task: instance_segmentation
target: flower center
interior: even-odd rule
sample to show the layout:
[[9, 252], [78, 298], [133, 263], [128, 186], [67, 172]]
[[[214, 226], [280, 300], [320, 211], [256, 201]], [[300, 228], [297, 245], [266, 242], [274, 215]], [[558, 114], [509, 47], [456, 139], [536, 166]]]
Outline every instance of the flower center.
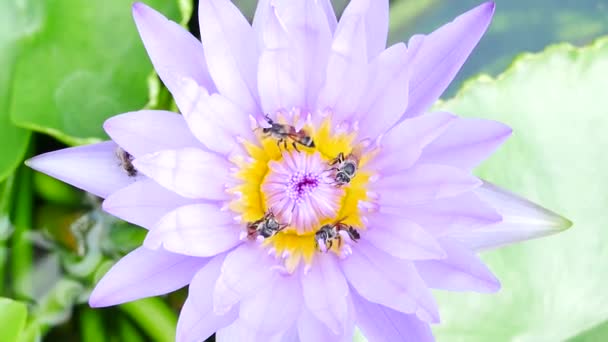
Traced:
[[333, 131], [329, 118], [316, 127], [309, 122], [300, 129], [296, 129], [297, 118], [292, 117], [293, 126], [285, 120], [268, 120], [272, 127], [254, 130], [258, 133], [258, 142], [242, 142], [247, 155], [234, 157], [230, 160], [237, 166], [235, 176], [241, 184], [229, 190], [236, 196], [228, 207], [238, 214], [244, 228], [243, 236], [267, 248], [279, 258], [283, 258], [287, 270], [292, 273], [303, 259], [310, 266], [316, 253], [331, 252], [341, 255], [349, 254], [350, 237], [358, 236], [358, 230], [365, 229], [359, 208], [361, 202], [367, 202], [367, 184], [371, 173], [364, 168], [364, 158], [358, 157], [355, 171], [352, 164], [340, 175], [340, 167], [344, 165], [342, 160], [353, 153], [354, 134]]
[[320, 225], [321, 221], [334, 217], [340, 208], [344, 190], [336, 186], [331, 174], [328, 170], [327, 163], [318, 152], [310, 153], [292, 151], [294, 152], [284, 152], [280, 160], [273, 160], [268, 163], [269, 170], [261, 186], [261, 190], [266, 198], [266, 208], [274, 212], [282, 223], [288, 224], [299, 233], [304, 233], [312, 231]]
[[301, 203], [303, 196], [308, 194], [318, 186], [319, 182], [319, 175], [310, 173], [303, 173], [299, 171], [292, 176], [288, 183], [288, 196], [296, 201], [296, 203]]

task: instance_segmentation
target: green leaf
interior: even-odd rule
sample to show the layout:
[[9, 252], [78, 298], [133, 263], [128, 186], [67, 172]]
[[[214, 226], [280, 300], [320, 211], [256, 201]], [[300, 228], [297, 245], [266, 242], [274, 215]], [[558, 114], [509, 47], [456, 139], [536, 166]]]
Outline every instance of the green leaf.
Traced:
[[576, 336], [567, 340], [567, 342], [589, 342], [604, 341], [608, 340], [608, 320], [599, 325], [591, 328]]
[[2, 322], [2, 329], [0, 329], [0, 341], [11, 342], [16, 341], [24, 328], [27, 316], [27, 309], [26, 304], [6, 298], [0, 298], [0, 322]]
[[50, 203], [68, 206], [73, 206], [71, 207], [82, 205], [84, 196], [84, 193], [78, 189], [70, 185], [45, 174], [40, 172], [34, 172], [33, 176], [34, 188], [35, 193], [43, 200]]
[[[113, 115], [142, 108], [147, 102], [147, 78], [152, 69], [131, 17], [131, 1], [123, 0], [92, 1], [70, 0], [57, 0], [39, 1], [29, 0], [42, 10], [41, 19], [28, 32], [30, 36], [19, 57], [12, 79], [12, 93], [11, 118], [18, 126], [49, 134], [69, 144], [82, 144], [106, 138], [101, 126], [104, 120]], [[145, 2], [178, 22], [180, 11], [177, 1], [149, 0]], [[181, 12], [187, 13], [187, 8]]]
[[28, 143], [31, 133], [26, 130], [13, 125], [9, 117], [9, 109], [11, 97], [11, 72], [15, 63], [24, 38], [28, 33], [29, 28], [36, 25], [37, 20], [36, 11], [37, 6], [25, 1], [18, 2], [10, 0], [0, 2], [0, 71], [0, 118], [0, 182], [7, 178], [18, 166], [26, 153]]
[[438, 297], [443, 321], [434, 328], [439, 341], [558, 341], [567, 339], [608, 319], [608, 292], [605, 287], [608, 280], [608, 250], [605, 245], [608, 240], [608, 186], [606, 148], [608, 144], [608, 36], [587, 47], [577, 48], [567, 44], [553, 46], [538, 54], [526, 54], [518, 58], [510, 68], [496, 79], [483, 76], [468, 82], [458, 95], [438, 107], [461, 115], [494, 119], [510, 125], [514, 131], [512, 138], [477, 171], [481, 177], [518, 193], [573, 220], [575, 228], [558, 235], [528, 242], [484, 254], [484, 259], [502, 282], [502, 290], [496, 295], [440, 292]]

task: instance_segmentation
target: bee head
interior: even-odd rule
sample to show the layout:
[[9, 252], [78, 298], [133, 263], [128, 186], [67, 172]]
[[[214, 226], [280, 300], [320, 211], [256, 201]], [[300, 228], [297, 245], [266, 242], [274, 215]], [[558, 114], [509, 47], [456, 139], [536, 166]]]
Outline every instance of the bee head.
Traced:
[[325, 230], [322, 228], [325, 228], [325, 226], [323, 227], [315, 233], [315, 239], [318, 240], [323, 240], [327, 238], [327, 234]]
[[269, 219], [267, 223], [267, 228], [271, 229], [272, 230], [278, 230], [280, 228], [280, 224], [274, 219]]
[[343, 184], [349, 183], [352, 180], [346, 172], [338, 172], [336, 175], [336, 181]]

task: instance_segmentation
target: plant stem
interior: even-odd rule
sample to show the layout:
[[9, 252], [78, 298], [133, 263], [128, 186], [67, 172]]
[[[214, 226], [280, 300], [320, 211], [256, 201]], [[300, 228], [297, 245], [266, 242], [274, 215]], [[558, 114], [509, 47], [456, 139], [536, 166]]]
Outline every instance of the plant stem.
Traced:
[[33, 204], [32, 177], [32, 171], [23, 165], [18, 171], [17, 184], [17, 192], [15, 196], [15, 203], [13, 219], [14, 225], [14, 230], [12, 238], [11, 269], [12, 270], [13, 288], [15, 295], [22, 298], [30, 298], [32, 294], [31, 274], [33, 258], [32, 245], [28, 238], [28, 233], [32, 226]]
[[105, 329], [101, 313], [90, 308], [86, 307], [82, 309], [79, 317], [80, 321], [80, 330], [82, 341], [93, 342], [103, 342], [108, 340], [105, 333], [106, 329]]
[[120, 309], [130, 317], [148, 336], [151, 340], [162, 342], [170, 342], [175, 340], [175, 330], [177, 322], [177, 316], [167, 304], [161, 298], [153, 297], [127, 303], [121, 305]]
[[8, 250], [6, 244], [7, 240], [11, 233], [12, 226], [10, 220], [10, 214], [12, 207], [12, 203], [15, 180], [15, 175], [12, 174], [2, 183], [0, 191], [0, 294], [4, 294], [4, 289], [7, 258], [8, 256]]
[[133, 323], [125, 316], [121, 316], [118, 323], [118, 331], [119, 341], [140, 342], [144, 342], [145, 340]]

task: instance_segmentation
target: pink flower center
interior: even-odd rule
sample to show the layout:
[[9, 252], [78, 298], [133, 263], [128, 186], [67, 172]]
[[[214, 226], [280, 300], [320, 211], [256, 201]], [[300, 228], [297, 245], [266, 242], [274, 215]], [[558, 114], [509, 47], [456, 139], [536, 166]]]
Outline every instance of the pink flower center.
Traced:
[[269, 166], [269, 172], [262, 184], [262, 191], [265, 195], [267, 208], [272, 210], [281, 223], [288, 224], [292, 228], [301, 233], [308, 232], [318, 228], [322, 220], [335, 217], [340, 208], [344, 190], [335, 185], [328, 168], [327, 163], [318, 152], [313, 153], [291, 151], [283, 153], [283, 157], [277, 161], [270, 161]]
[[293, 174], [288, 184], [288, 196], [297, 203], [302, 202], [303, 198], [315, 189], [319, 184], [319, 178], [318, 174], [297, 172]]

